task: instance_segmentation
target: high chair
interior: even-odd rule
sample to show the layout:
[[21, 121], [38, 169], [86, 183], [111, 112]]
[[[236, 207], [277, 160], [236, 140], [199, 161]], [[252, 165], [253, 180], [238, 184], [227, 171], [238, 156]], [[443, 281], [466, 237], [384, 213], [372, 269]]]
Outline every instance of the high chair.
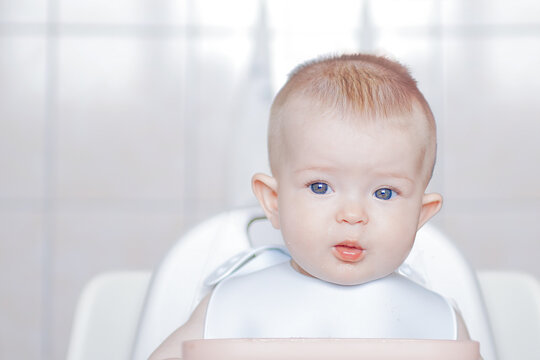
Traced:
[[[192, 311], [217, 282], [237, 269], [231, 264], [241, 264], [239, 272], [252, 271], [256, 268], [287, 260], [286, 251], [256, 252], [251, 251], [259, 248], [283, 249], [280, 232], [273, 229], [259, 208], [246, 208], [223, 213], [203, 222], [184, 235], [172, 248], [150, 278], [148, 273], [109, 274], [94, 279], [83, 292], [75, 316], [67, 360], [106, 359], [121, 359], [146, 360], [153, 350], [174, 330], [187, 321]], [[540, 286], [536, 279], [524, 274], [501, 272], [481, 272], [477, 275], [450, 240], [430, 225], [425, 225], [418, 233], [414, 247], [399, 272], [417, 282], [451, 299], [462, 315], [468, 328], [471, 338], [480, 342], [484, 360], [537, 359], [540, 352]]]

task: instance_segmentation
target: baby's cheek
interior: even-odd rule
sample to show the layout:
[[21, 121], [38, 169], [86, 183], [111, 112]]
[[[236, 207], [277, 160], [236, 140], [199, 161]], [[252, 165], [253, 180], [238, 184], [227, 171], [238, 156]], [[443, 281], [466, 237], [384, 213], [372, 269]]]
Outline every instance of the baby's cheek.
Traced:
[[393, 254], [392, 258], [394, 262], [396, 267], [399, 267], [402, 263], [407, 257], [410, 252], [413, 243], [407, 239], [403, 238], [399, 240], [401, 241], [396, 241], [393, 247]]

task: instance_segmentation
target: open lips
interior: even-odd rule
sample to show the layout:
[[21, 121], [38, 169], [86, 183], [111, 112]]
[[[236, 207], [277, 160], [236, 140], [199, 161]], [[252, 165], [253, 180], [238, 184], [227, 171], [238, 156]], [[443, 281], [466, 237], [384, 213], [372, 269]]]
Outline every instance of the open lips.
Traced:
[[334, 251], [334, 255], [339, 259], [346, 262], [355, 262], [359, 261], [363, 258], [364, 254], [364, 250], [357, 242], [351, 241], [345, 241], [338, 244], [333, 247]]

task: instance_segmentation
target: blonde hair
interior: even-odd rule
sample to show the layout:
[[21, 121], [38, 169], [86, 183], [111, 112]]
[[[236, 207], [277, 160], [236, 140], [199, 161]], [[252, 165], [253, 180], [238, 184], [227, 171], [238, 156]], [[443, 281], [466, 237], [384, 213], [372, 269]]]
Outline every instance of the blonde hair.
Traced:
[[274, 174], [277, 160], [274, 153], [278, 146], [281, 135], [283, 115], [287, 110], [287, 105], [292, 99], [301, 97], [313, 100], [320, 106], [325, 107], [343, 114], [354, 114], [367, 121], [378, 121], [384, 119], [392, 119], [398, 125], [404, 123], [406, 115], [412, 115], [417, 107], [425, 116], [425, 126], [428, 131], [428, 144], [424, 150], [429, 153], [430, 160], [434, 165], [436, 148], [435, 121], [431, 110], [426, 100], [417, 87], [416, 81], [410, 74], [407, 68], [399, 63], [380, 56], [364, 54], [350, 54], [346, 55], [319, 58], [300, 65], [290, 74], [288, 80], [275, 97], [271, 109], [268, 136], [268, 141], [270, 164]]

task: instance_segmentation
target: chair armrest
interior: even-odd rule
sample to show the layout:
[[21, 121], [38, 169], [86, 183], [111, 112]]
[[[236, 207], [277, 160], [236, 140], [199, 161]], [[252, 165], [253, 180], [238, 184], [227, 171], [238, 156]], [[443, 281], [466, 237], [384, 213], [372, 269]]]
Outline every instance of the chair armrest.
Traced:
[[114, 272], [101, 274], [92, 279], [83, 289], [76, 308], [68, 351], [67, 360], [93, 360], [97, 359], [104, 360], [130, 360], [136, 330], [151, 274], [152, 272], [134, 271], [132, 272]]
[[478, 276], [487, 309], [493, 332], [499, 360], [510, 360], [514, 359], [527, 360], [536, 360], [540, 351], [540, 284], [537, 279], [528, 274], [516, 272], [498, 271], [479, 271]]

